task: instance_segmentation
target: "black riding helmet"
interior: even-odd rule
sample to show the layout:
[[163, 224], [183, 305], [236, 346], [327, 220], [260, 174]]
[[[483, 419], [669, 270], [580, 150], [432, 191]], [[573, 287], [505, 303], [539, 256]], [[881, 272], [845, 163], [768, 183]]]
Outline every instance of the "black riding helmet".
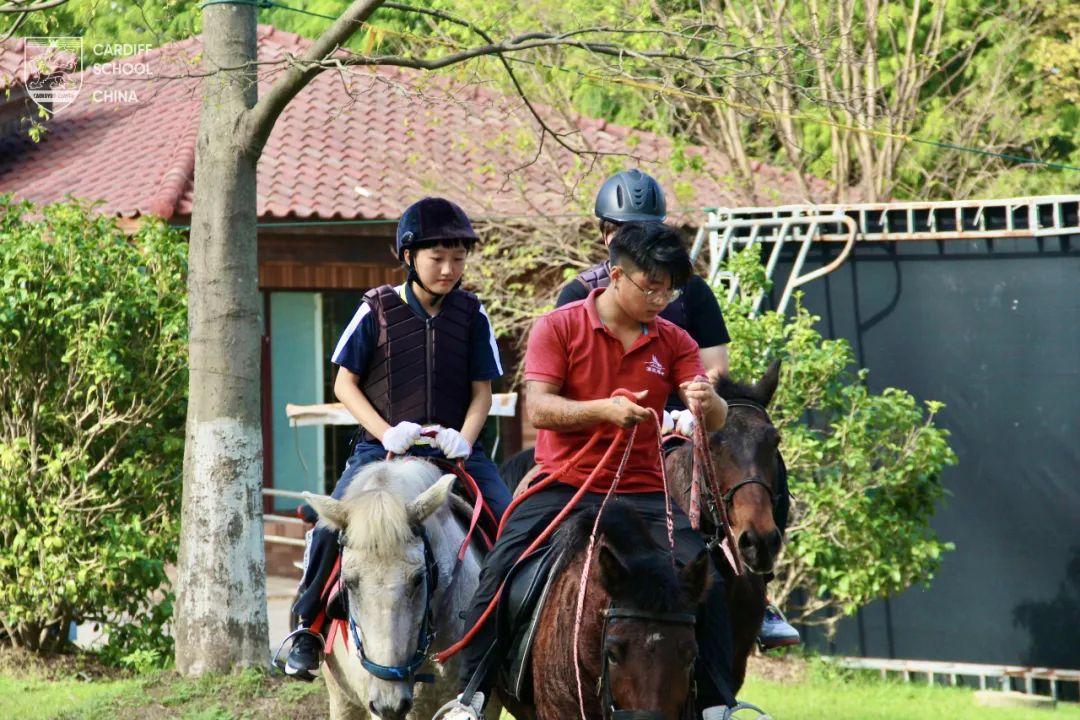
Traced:
[[662, 222], [666, 216], [666, 203], [664, 193], [655, 179], [637, 169], [618, 172], [605, 181], [598, 192], [595, 205], [595, 215], [601, 219], [616, 223], [639, 221], [649, 221]]
[[[409, 206], [400, 217], [396, 234], [396, 246], [398, 258], [408, 269], [408, 281], [414, 282], [422, 288], [430, 292], [422, 283], [411, 262], [405, 262], [404, 250], [414, 251], [438, 245], [453, 246], [460, 244], [468, 251], [479, 240], [465, 212], [456, 204], [443, 198], [426, 197]], [[441, 299], [441, 295], [433, 293], [436, 303]]]
[[445, 198], [426, 197], [409, 206], [401, 215], [396, 231], [396, 246], [399, 260], [404, 261], [404, 250], [418, 248], [430, 247], [442, 241], [458, 241], [468, 249], [479, 240], [467, 216], [459, 206]]

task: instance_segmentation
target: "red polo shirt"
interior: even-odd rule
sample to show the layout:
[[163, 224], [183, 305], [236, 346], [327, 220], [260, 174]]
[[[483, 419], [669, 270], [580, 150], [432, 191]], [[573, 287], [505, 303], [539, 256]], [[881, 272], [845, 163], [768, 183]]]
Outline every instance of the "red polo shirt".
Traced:
[[[580, 401], [608, 398], [618, 388], [636, 391], [647, 389], [649, 394], [638, 404], [662, 413], [668, 395], [681, 383], [705, 374], [697, 345], [683, 329], [660, 317], [648, 324], [629, 350], [602, 324], [597, 311], [596, 298], [604, 289], [596, 289], [584, 300], [565, 305], [537, 319], [530, 333], [525, 358], [525, 379], [560, 386], [559, 394], [567, 399]], [[654, 422], [640, 423], [618, 491], [628, 493], [663, 491], [663, 483]], [[584, 445], [598, 428], [571, 431], [537, 430], [536, 462], [548, 473], [558, 469]], [[569, 469], [560, 479], [567, 484], [580, 486], [599, 462], [618, 429], [614, 424], [604, 424], [605, 435], [576, 466]], [[607, 492], [625, 447], [619, 447], [590, 489], [597, 492]]]

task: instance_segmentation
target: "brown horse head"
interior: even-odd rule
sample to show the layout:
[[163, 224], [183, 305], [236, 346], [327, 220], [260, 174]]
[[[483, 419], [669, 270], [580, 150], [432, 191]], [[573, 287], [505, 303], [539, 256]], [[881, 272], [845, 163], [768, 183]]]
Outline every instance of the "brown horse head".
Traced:
[[[599, 580], [611, 597], [611, 607], [605, 613], [606, 625], [603, 635], [603, 661], [606, 666], [606, 678], [601, 685], [602, 695], [608, 698], [608, 713], [619, 709], [652, 710], [656, 720], [675, 720], [682, 716], [691, 691], [690, 682], [697, 653], [694, 619], [696, 607], [703, 601], [710, 577], [708, 552], [704, 551], [691, 563], [678, 572], [678, 604], [657, 603], [651, 594], [676, 591], [674, 586], [662, 590], [652, 583], [648, 573], [643, 573], [637, 562], [627, 562], [605, 544], [599, 548]], [[657, 563], [670, 571], [670, 559], [661, 557]], [[646, 593], [651, 601], [642, 602]]]
[[[728, 417], [724, 428], [708, 435], [710, 453], [717, 477], [720, 497], [708, 502], [707, 482], [702, 478], [701, 531], [710, 535], [716, 533], [719, 522], [712, 509], [724, 504], [731, 523], [731, 528], [744, 568], [753, 573], [768, 573], [772, 570], [782, 545], [782, 536], [774, 521], [773, 504], [778, 469], [777, 452], [780, 436], [769, 417], [767, 408], [777, 387], [780, 364], [776, 360], [757, 383], [747, 385], [722, 378], [717, 385], [717, 391], [729, 404]], [[689, 509], [690, 488], [693, 477], [693, 448], [689, 443], [667, 456], [666, 466], [674, 495], [685, 511]]]
[[[694, 622], [696, 610], [703, 600], [710, 581], [710, 559], [705, 551], [693, 562], [677, 572], [667, 549], [656, 546], [640, 515], [626, 503], [617, 500], [609, 502], [601, 518], [597, 544], [589, 574], [578, 647], [586, 717], [609, 720], [628, 716], [658, 720], [679, 720], [691, 695], [693, 669], [697, 653]], [[586, 544], [596, 513], [579, 514], [559, 531], [563, 562], [555, 569], [556, 579], [544, 608], [533, 654], [536, 709], [539, 720], [580, 716], [573, 659], [573, 630]]]

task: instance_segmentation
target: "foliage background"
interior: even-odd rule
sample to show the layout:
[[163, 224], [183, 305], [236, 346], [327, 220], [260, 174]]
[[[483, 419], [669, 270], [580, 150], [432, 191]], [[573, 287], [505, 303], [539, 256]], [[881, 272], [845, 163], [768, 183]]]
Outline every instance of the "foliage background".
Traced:
[[939, 568], [943, 554], [954, 547], [936, 535], [929, 523], [947, 493], [941, 481], [942, 469], [957, 462], [948, 444], [948, 432], [933, 423], [943, 404], [930, 400], [920, 402], [903, 389], [887, 388], [876, 394], [868, 386], [869, 369], [858, 368], [850, 342], [844, 339], [824, 339], [816, 327], [820, 320], [798, 303], [786, 318], [772, 310], [754, 318], [751, 312], [754, 297], [769, 288], [757, 245], [734, 255], [728, 270], [740, 277], [740, 291], [729, 303], [726, 292], [718, 293], [731, 337], [731, 376], [742, 379], [759, 378], [773, 359], [782, 359], [781, 378], [769, 412], [782, 437], [781, 450], [787, 466], [792, 497], [792, 513], [775, 579], [769, 586], [770, 598], [785, 608], [790, 619], [822, 627], [831, 635], [840, 619], [873, 600], [888, 597], [918, 583], [928, 583]]
[[[802, 3], [749, 0], [720, 3], [665, 0], [644, 4], [623, 0], [540, 1], [525, 4], [504, 0], [462, 6], [449, 0], [433, 0], [424, 7], [452, 13], [501, 38], [536, 29], [558, 31], [603, 26], [643, 32], [617, 36], [628, 55], [614, 63], [574, 48], [543, 48], [511, 62], [528, 96], [562, 112], [575, 112], [666, 135], [679, 142], [714, 145], [732, 159], [731, 182], [754, 187], [753, 161], [763, 161], [835, 183], [838, 199], [954, 199], [1068, 192], [1076, 187], [1076, 174], [941, 146], [953, 144], [1058, 163], [1080, 164], [1080, 113], [1076, 103], [1080, 70], [1080, 11], [1068, 0], [950, 0], [940, 3], [906, 0], [890, 3], [849, 3], [836, 0]], [[161, 45], [200, 32], [201, 16], [195, 4], [171, 0], [73, 0], [58, 8], [31, 16], [18, 33], [84, 35], [90, 63], [109, 60], [88, 53], [96, 43], [139, 42]], [[385, 7], [348, 44], [361, 53], [399, 52], [431, 58], [478, 39], [474, 30]], [[674, 44], [718, 64], [720, 73], [666, 75], [662, 68], [635, 61], [633, 52]], [[260, 21], [313, 38], [330, 25], [326, 18], [277, 7], [260, 10]], [[465, 83], [484, 82], [512, 93], [510, 82], [496, 58], [480, 58], [448, 71]], [[296, 0], [281, 4], [333, 17], [349, 4], [347, 0]], [[838, 131], [833, 123], [915, 137], [928, 143], [913, 143], [881, 135]], [[875, 158], [869, 165], [854, 161], [863, 156]]]
[[106, 658], [152, 665], [169, 657], [171, 640], [162, 633], [172, 611], [165, 566], [176, 558], [186, 393], [186, 245], [179, 234], [160, 221], [148, 221], [130, 238], [118, 229], [112, 219], [96, 215], [83, 204], [56, 204], [38, 208], [0, 196], [0, 518], [0, 627], [6, 642], [33, 650], [51, 651], [63, 647], [71, 620], [98, 622], [109, 635]]

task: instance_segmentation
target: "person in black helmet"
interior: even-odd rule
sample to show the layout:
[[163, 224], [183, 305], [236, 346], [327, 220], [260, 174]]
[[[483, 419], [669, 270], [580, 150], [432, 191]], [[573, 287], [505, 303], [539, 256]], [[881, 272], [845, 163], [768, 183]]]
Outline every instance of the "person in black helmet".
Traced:
[[[729, 363], [728, 346], [730, 339], [716, 296], [703, 278], [693, 274], [679, 293], [659, 315], [687, 331], [700, 348], [702, 362], [713, 382], [728, 374]], [[601, 235], [606, 246], [610, 245], [612, 238], [619, 226], [631, 222], [663, 222], [666, 217], [666, 201], [663, 191], [655, 179], [637, 169], [618, 172], [606, 180], [598, 192], [595, 204], [595, 214], [600, 220]], [[584, 271], [562, 288], [555, 303], [557, 307], [585, 299], [593, 289], [607, 287], [610, 281], [610, 263], [605, 261]], [[759, 637], [760, 644], [766, 649], [797, 644], [801, 641], [798, 631], [785, 620], [779, 610], [770, 604]], [[693, 430], [693, 416], [686, 410], [678, 396], [673, 394], [668, 400], [664, 415], [665, 430], [674, 429], [689, 438]], [[781, 457], [774, 517], [781, 532], [785, 532], [790, 509], [785, 467]]]
[[[407, 207], [397, 226], [397, 253], [408, 274], [405, 283], [396, 287], [385, 285], [368, 291], [335, 348], [332, 360], [339, 368], [334, 387], [335, 394], [357, 420], [361, 431], [332, 496], [340, 500], [360, 467], [387, 457], [387, 453], [462, 459], [492, 511], [499, 519], [512, 498], [478, 439], [492, 403], [491, 381], [503, 373], [488, 315], [476, 296], [459, 288], [468, 254], [478, 239], [464, 211], [449, 200], [429, 197]], [[321, 593], [331, 573], [337, 551], [337, 533], [321, 526], [313, 531], [305, 556], [305, 572], [293, 611], [301, 626], [285, 664], [285, 674], [310, 680], [321, 663]], [[433, 441], [421, 436], [423, 426], [439, 426]]]

